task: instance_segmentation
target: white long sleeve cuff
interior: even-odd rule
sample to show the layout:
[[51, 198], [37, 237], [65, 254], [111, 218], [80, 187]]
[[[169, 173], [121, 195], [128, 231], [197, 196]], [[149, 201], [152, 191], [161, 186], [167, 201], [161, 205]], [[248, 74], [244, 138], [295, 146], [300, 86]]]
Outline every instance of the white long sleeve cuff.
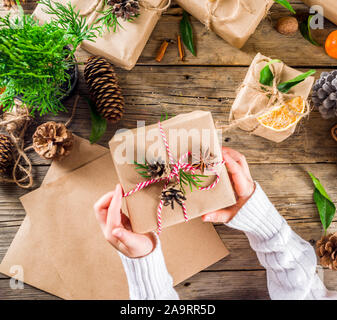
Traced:
[[160, 241], [156, 234], [156, 247], [153, 252], [146, 256], [145, 257], [132, 259], [127, 257], [119, 252], [127, 276], [129, 288], [130, 300], [176, 300], [180, 298], [173, 288], [173, 280], [167, 270], [162, 251]]
[[277, 211], [267, 197], [258, 183], [256, 183], [256, 189], [253, 195], [238, 213], [227, 225], [231, 227], [245, 232], [252, 248], [256, 253], [261, 265], [265, 267], [267, 272], [267, 281], [270, 297], [273, 299], [336, 299], [337, 297], [334, 293], [328, 291], [323, 284], [316, 273], [317, 261], [316, 255], [312, 246], [297, 235], [290, 227], [282, 216]]

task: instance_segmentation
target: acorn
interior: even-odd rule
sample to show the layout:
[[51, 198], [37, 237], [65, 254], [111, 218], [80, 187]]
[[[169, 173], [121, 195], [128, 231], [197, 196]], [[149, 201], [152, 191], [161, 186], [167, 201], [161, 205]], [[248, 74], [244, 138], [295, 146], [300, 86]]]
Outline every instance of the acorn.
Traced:
[[276, 26], [276, 30], [280, 33], [284, 35], [291, 35], [295, 34], [298, 30], [299, 26], [299, 24], [296, 18], [295, 17], [287, 16], [288, 17], [283, 17], [279, 19]]

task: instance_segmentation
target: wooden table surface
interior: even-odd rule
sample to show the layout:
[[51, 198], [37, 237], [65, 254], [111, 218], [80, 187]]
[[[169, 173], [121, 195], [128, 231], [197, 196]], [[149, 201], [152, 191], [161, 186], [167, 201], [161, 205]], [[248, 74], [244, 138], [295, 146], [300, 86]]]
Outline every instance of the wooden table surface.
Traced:
[[[303, 71], [313, 67], [317, 69], [317, 78], [322, 71], [335, 69], [337, 62], [326, 55], [323, 49], [312, 45], [299, 34], [291, 37], [282, 36], [275, 31], [274, 25], [279, 17], [288, 15], [287, 11], [278, 5], [274, 5], [268, 18], [264, 20], [242, 50], [235, 49], [211, 32], [206, 31], [205, 27], [195, 19], [191, 19], [195, 33], [198, 55], [194, 58], [189, 52], [184, 62], [179, 61], [176, 46], [171, 46], [160, 65], [154, 58], [163, 40], [176, 38], [182, 11], [176, 4], [163, 15], [152, 35], [137, 65], [132, 71], [116, 69], [126, 100], [126, 111], [123, 119], [117, 126], [110, 125], [100, 144], [106, 146], [116, 129], [123, 127], [134, 128], [137, 120], [146, 120], [146, 125], [156, 122], [165, 111], [171, 114], [184, 113], [199, 109], [212, 112], [215, 121], [226, 122], [238, 87], [243, 80], [250, 62], [257, 52], [275, 58], [279, 58], [289, 65]], [[313, 199], [313, 186], [306, 171], [309, 170], [319, 177], [329, 192], [334, 202], [337, 202], [336, 177], [337, 143], [330, 137], [330, 129], [336, 123], [337, 119], [323, 120], [317, 111], [313, 111], [307, 120], [302, 121], [295, 134], [279, 145], [239, 130], [228, 133], [223, 137], [223, 144], [236, 149], [246, 155], [254, 178], [260, 183], [272, 201], [294, 230], [307, 240], [318, 239], [321, 235], [322, 229]], [[182, 299], [268, 299], [265, 270], [261, 267], [244, 234], [222, 225], [217, 225], [216, 229], [231, 252], [229, 256], [180, 284], [177, 289]], [[0, 188], [0, 260], [3, 258], [25, 215], [18, 197], [28, 192], [13, 185], [3, 184]], [[0, 299], [55, 299], [57, 298], [25, 284], [24, 290], [10, 290], [8, 278], [0, 274]], [[90, 134], [90, 118], [87, 104], [81, 99], [71, 130], [76, 134], [88, 139]], [[48, 169], [50, 163], [32, 154], [34, 165], [35, 188], [39, 187]], [[331, 289], [337, 289], [337, 273], [325, 270], [325, 284]], [[326, 29], [316, 33], [317, 37], [322, 40], [329, 32], [337, 28], [327, 20]], [[299, 13], [308, 13], [308, 8], [299, 1], [290, 1]], [[36, 118], [35, 123], [27, 134], [27, 144], [36, 125], [54, 117]], [[25, 8], [29, 13], [35, 8], [35, 1], [26, 1]], [[82, 74], [78, 90], [86, 92]], [[57, 119], [63, 121], [67, 120], [70, 114], [60, 114]], [[67, 106], [72, 107], [73, 97], [66, 102]], [[337, 227], [337, 220], [333, 220], [332, 229]], [[80, 52], [80, 59], [85, 60], [85, 53]]]

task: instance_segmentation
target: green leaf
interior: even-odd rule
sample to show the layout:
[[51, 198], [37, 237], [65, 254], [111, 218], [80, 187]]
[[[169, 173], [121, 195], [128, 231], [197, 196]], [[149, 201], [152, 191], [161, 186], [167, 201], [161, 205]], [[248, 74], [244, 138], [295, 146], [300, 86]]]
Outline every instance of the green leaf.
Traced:
[[321, 46], [312, 38], [311, 29], [311, 25], [310, 27], [311, 21], [314, 16], [310, 15], [307, 20], [303, 21], [300, 25], [300, 31], [303, 37], [311, 43], [316, 46]]
[[321, 194], [329, 200], [332, 201], [326, 192], [324, 188], [320, 182], [319, 179], [318, 179], [310, 172], [307, 173], [311, 176], [309, 177], [311, 177], [316, 189], [318, 189]]
[[260, 83], [267, 86], [272, 86], [273, 84], [274, 76], [269, 66], [274, 63], [282, 62], [279, 60], [275, 59], [270, 61], [269, 61], [263, 69], [261, 70], [260, 75]]
[[287, 0], [273, 0], [277, 3], [288, 9], [288, 10], [294, 14], [296, 14], [296, 12]]
[[310, 176], [311, 177], [315, 187], [314, 196], [314, 200], [318, 209], [320, 217], [324, 230], [327, 231], [334, 217], [336, 210], [336, 208], [334, 204], [331, 200], [324, 188], [320, 182], [312, 173], [308, 172]]
[[91, 134], [89, 139], [91, 144], [95, 143], [100, 140], [100, 139], [103, 135], [105, 132], [107, 127], [107, 123], [106, 119], [105, 119], [99, 115], [94, 104], [90, 99], [86, 98], [85, 98], [88, 103], [90, 108], [91, 124]]
[[321, 194], [318, 189], [315, 188], [314, 195], [314, 199], [319, 212], [320, 217], [324, 230], [327, 231], [334, 217], [336, 210], [336, 209], [335, 205]]
[[183, 42], [190, 52], [195, 56], [196, 56], [193, 33], [192, 25], [191, 25], [188, 13], [185, 10], [183, 13], [183, 17], [180, 23], [180, 31]]
[[283, 93], [287, 93], [291, 88], [304, 81], [307, 77], [311, 76], [316, 73], [316, 70], [309, 70], [309, 71], [298, 76], [292, 79], [282, 83], [278, 85], [278, 90], [282, 92]]

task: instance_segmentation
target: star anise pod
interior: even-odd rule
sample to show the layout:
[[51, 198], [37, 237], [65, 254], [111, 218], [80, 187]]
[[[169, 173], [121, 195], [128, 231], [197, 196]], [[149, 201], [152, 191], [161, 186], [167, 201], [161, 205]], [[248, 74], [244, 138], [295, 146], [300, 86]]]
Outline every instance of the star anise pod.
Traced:
[[187, 200], [186, 199], [183, 192], [175, 185], [173, 185], [162, 191], [161, 200], [165, 201], [163, 202], [164, 206], [171, 206], [172, 210], [174, 210], [174, 202], [178, 203], [181, 207], [183, 205], [183, 201]]
[[209, 147], [207, 149], [203, 151], [201, 149], [200, 154], [193, 154], [192, 157], [192, 162], [191, 164], [195, 169], [200, 170], [202, 174], [203, 174], [205, 170], [209, 168], [214, 166], [216, 157], [211, 153]]

